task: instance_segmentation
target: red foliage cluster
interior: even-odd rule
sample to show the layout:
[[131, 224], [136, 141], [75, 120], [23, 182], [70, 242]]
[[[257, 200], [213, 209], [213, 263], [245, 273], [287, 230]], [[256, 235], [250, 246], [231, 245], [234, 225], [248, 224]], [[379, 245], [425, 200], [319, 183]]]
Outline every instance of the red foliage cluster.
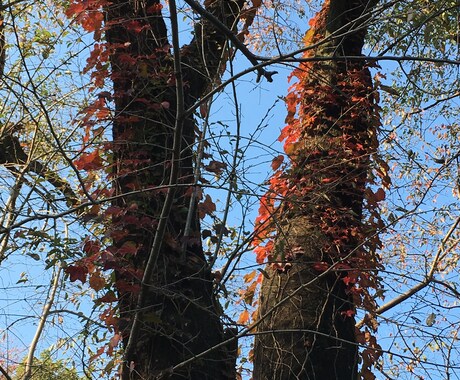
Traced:
[[[99, 317], [115, 335], [104, 346], [98, 349], [91, 361], [104, 353], [112, 355], [121, 338], [120, 320], [118, 308], [109, 304], [124, 298], [135, 298], [138, 294], [143, 273], [132, 266], [131, 261], [143, 247], [129, 239], [130, 229], [146, 229], [150, 231], [156, 228], [157, 221], [136, 211], [137, 206], [134, 202], [124, 207], [113, 206], [106, 207], [98, 203], [84, 211], [81, 217], [84, 221], [94, 220], [99, 224], [106, 224], [105, 235], [98, 239], [86, 238], [83, 244], [83, 257], [65, 268], [71, 282], [79, 281], [88, 284], [99, 296], [95, 305], [107, 304]], [[107, 189], [107, 184], [99, 180], [95, 183], [94, 179], [105, 175], [110, 183], [113, 179], [112, 160], [114, 148], [113, 144], [100, 142], [108, 120], [114, 122], [115, 117], [110, 109], [110, 102], [116, 101], [119, 95], [108, 91], [102, 91], [95, 95], [95, 100], [88, 104], [79, 114], [79, 124], [84, 131], [83, 142], [80, 154], [74, 159], [74, 164], [77, 169], [86, 172], [87, 176], [81, 175], [88, 194], [92, 195], [94, 200], [101, 201], [103, 197], [114, 196], [114, 189]], [[102, 40], [102, 33], [113, 26], [109, 23], [104, 21], [106, 12], [110, 2], [106, 0], [71, 0], [66, 12], [67, 16], [77, 22], [88, 32], [94, 32], [94, 43], [83, 72], [90, 73], [93, 85], [89, 90], [94, 93], [102, 88], [108, 78], [115, 79], [110, 71], [110, 59], [113, 54], [120, 54], [120, 61], [138, 72], [143, 61], [149, 58], [129, 55], [129, 44], [111, 44]], [[117, 176], [126, 176], [150, 163], [141, 152], [136, 152], [125, 161], [124, 166], [117, 172]], [[132, 19], [124, 24], [125, 29], [135, 33], [141, 33], [147, 26]], [[140, 117], [121, 115], [115, 118], [119, 123], [134, 124], [140, 121]], [[167, 109], [170, 103], [144, 104], [155, 109]], [[161, 9], [160, 4], [148, 9], [152, 13], [158, 13]], [[116, 271], [118, 275], [107, 276], [103, 273], [108, 270]], [[140, 187], [134, 180], [130, 189], [136, 191]], [[146, 103], [141, 98], [134, 101]]]
[[[86, 239], [83, 245], [83, 257], [66, 267], [71, 282], [79, 281], [88, 285], [99, 294], [95, 304], [106, 306], [100, 317], [114, 334], [113, 338], [93, 356], [92, 360], [104, 353], [111, 354], [125, 332], [122, 325], [127, 323], [118, 316], [124, 305], [136, 302], [139, 292], [143, 274], [140, 268], [148, 250], [148, 237], [157, 227], [158, 221], [153, 211], [145, 212], [144, 206], [150, 207], [163, 202], [167, 188], [163, 185], [164, 177], [163, 165], [167, 170], [170, 162], [166, 161], [160, 165], [146, 148], [146, 144], [131, 144], [137, 148], [130, 148], [126, 141], [138, 141], [146, 126], [147, 111], [154, 120], [155, 114], [164, 114], [171, 106], [171, 98], [164, 99], [162, 87], [175, 87], [174, 73], [168, 68], [172, 60], [164, 59], [169, 53], [170, 47], [166, 42], [157, 46], [152, 42], [151, 50], [140, 49], [137, 39], [140, 34], [151, 36], [155, 17], [125, 19], [123, 14], [114, 18], [107, 17], [111, 3], [106, 0], [71, 0], [66, 13], [71, 18], [89, 32], [93, 32], [95, 41], [83, 71], [91, 76], [92, 84], [90, 90], [96, 98], [79, 113], [78, 122], [84, 132], [82, 148], [73, 163], [77, 169], [86, 172], [80, 174], [86, 189], [85, 196], [92, 195], [97, 204], [86, 209], [82, 214], [82, 220], [96, 222], [100, 231], [102, 224], [103, 236], [98, 239]], [[199, 188], [191, 187], [185, 191], [184, 197], [195, 195], [198, 205], [198, 213], [201, 218], [213, 215], [217, 207], [209, 195], [204, 196]], [[203, 169], [218, 176], [226, 169], [226, 165], [212, 159]], [[114, 143], [100, 142], [109, 121], [114, 127]], [[155, 4], [144, 10], [151, 15], [161, 13], [162, 4]], [[167, 234], [164, 242], [172, 248], [180, 244]], [[129, 105], [128, 111], [115, 113], [113, 109], [123, 103]], [[135, 82], [145, 81], [142, 90], [134, 91], [131, 84]], [[113, 90], [108, 91], [104, 88], [107, 79], [111, 79]], [[109, 207], [101, 201], [105, 198], [115, 196]], [[152, 96], [152, 83], [158, 90], [158, 97]], [[107, 189], [107, 183], [117, 183], [116, 188]], [[109, 277], [103, 273], [109, 270], [113, 273]], [[119, 198], [121, 193], [134, 195]], [[116, 34], [116, 38], [109, 39], [110, 33]], [[103, 31], [107, 33], [106, 38], [102, 38]], [[159, 139], [156, 144], [165, 145]], [[114, 65], [117, 69], [111, 70]]]
[[103, 7], [111, 3], [107, 0], [72, 0], [67, 8], [66, 13], [67, 17], [72, 18], [83, 27], [86, 31], [95, 33], [95, 39], [100, 41], [102, 30], [102, 26], [104, 19]]
[[[384, 190], [380, 188], [375, 192], [366, 187], [370, 157], [375, 155], [377, 146], [375, 131], [378, 121], [367, 69], [356, 69], [337, 74], [338, 80], [333, 87], [310, 78], [311, 64], [307, 63], [301, 65], [293, 74], [297, 81], [291, 88], [286, 100], [288, 109], [287, 124], [282, 130], [279, 140], [284, 142], [284, 150], [290, 163], [283, 163], [283, 156], [279, 156], [274, 159], [272, 165], [275, 171], [270, 180], [270, 189], [261, 199], [256, 225], [257, 236], [254, 241], [259, 264], [266, 259], [273, 262], [275, 257], [270, 257], [270, 249], [274, 246], [266, 242], [273, 238], [276, 232], [275, 220], [282, 220], [283, 215], [308, 215], [315, 219], [329, 239], [331, 245], [327, 250], [336, 260], [354, 261], [359, 256], [358, 252], [367, 246], [369, 251], [375, 250], [378, 241], [368, 241], [370, 227], [380, 228], [377, 210], [378, 202], [385, 198]], [[361, 205], [365, 195], [367, 200], [366, 206], [368, 213], [378, 225], [366, 226], [361, 222]], [[357, 241], [363, 242], [363, 246], [352, 255], [345, 249], [336, 247], [348, 247]], [[364, 268], [376, 268], [374, 264]], [[355, 269], [363, 266], [350, 265]]]

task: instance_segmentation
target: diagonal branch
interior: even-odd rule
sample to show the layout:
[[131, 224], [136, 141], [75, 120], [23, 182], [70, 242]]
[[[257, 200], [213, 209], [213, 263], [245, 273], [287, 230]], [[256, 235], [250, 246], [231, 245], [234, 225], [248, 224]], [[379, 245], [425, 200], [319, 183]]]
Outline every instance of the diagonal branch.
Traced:
[[54, 302], [56, 293], [59, 285], [60, 284], [61, 266], [59, 265], [56, 271], [55, 275], [48, 299], [43, 308], [35, 334], [31, 342], [25, 365], [25, 373], [23, 376], [23, 380], [28, 380], [32, 378], [32, 367], [36, 348], [41, 336], [44, 329], [47, 318], [50, 314], [50, 310]]
[[20, 165], [25, 167], [24, 172], [33, 172], [48, 182], [64, 195], [66, 202], [69, 206], [75, 206], [77, 202], [78, 198], [67, 181], [59, 176], [53, 171], [49, 169], [43, 164], [37, 160], [31, 160], [29, 156], [22, 147], [18, 138], [12, 134], [14, 131], [10, 128], [4, 128], [0, 136], [0, 165], [4, 165], [10, 171], [15, 174], [19, 173], [15, 166]]
[[[254, 54], [247, 48], [245, 44], [241, 42], [232, 30], [226, 25], [212, 12], [202, 7], [200, 4], [193, 0], [184, 0], [188, 5], [203, 18], [209, 21], [219, 32], [219, 34], [227, 38], [236, 48], [242, 52], [244, 56], [248, 59], [253, 66], [259, 65], [259, 62]], [[258, 74], [257, 78], [257, 82], [259, 82], [262, 76], [266, 78], [268, 82], [273, 82], [273, 75], [277, 74], [277, 72], [271, 72], [267, 71], [262, 67], [258, 67], [257, 70]], [[229, 9], [231, 9], [233, 5], [237, 6], [239, 12], [243, 3], [241, 1], [237, 2], [227, 1]], [[232, 25], [238, 21], [239, 15], [233, 14], [234, 21], [229, 25]], [[217, 9], [222, 9], [223, 7], [218, 5], [213, 7], [213, 11]], [[211, 6], [215, 4], [217, 2], [212, 2]]]
[[7, 371], [1, 366], [0, 367], [0, 371], [5, 378], [5, 380], [13, 380], [9, 375]]
[[[422, 281], [397, 297], [394, 298], [380, 307], [375, 310], [374, 315], [380, 315], [405, 301], [426, 287], [432, 282], [441, 258], [446, 254], [445, 246], [460, 223], [460, 215], [455, 221], [447, 233], [442, 240], [430, 267], [430, 269], [428, 273]], [[363, 326], [372, 316], [368, 314], [360, 321], [355, 325], [359, 328]], [[452, 246], [448, 250], [452, 249], [454, 247]]]

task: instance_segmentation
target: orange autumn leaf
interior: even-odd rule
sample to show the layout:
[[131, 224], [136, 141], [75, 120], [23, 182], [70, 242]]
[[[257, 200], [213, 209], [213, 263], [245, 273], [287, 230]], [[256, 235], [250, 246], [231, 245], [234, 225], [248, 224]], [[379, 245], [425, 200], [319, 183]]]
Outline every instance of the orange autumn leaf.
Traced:
[[240, 315], [238, 321], [239, 324], [247, 324], [249, 321], [250, 314], [249, 313], [247, 310], [244, 310]]
[[254, 253], [256, 254], [256, 260], [258, 264], [262, 264], [267, 256], [267, 252], [266, 248], [262, 246], [259, 246], [254, 249]]
[[248, 283], [252, 281], [255, 278], [256, 272], [255, 270], [253, 271], [249, 273], [248, 273], [243, 277], [245, 282]]
[[297, 152], [299, 145], [299, 143], [297, 142], [294, 142], [290, 143], [286, 143], [284, 146], [284, 151], [285, 151], [287, 155], [291, 156], [295, 154]]

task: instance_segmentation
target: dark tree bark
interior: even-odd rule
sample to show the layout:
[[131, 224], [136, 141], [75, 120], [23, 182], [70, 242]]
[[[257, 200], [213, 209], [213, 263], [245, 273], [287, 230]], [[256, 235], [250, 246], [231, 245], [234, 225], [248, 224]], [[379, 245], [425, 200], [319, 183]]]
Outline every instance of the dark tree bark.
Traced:
[[[143, 273], [152, 252], [152, 246], [167, 192], [165, 188], [171, 175], [173, 142], [176, 123], [176, 80], [166, 26], [162, 16], [160, 3], [155, 0], [140, 1], [116, 0], [107, 9], [107, 40], [109, 44], [116, 115], [113, 123], [114, 177], [117, 195], [124, 195], [113, 204], [123, 211], [113, 219], [112, 233], [118, 265], [114, 266], [119, 297], [120, 326], [126, 351], [123, 379], [235, 379], [235, 366], [234, 347], [224, 346], [176, 370], [171, 370], [175, 365], [217, 345], [226, 339], [212, 291], [212, 281], [209, 268], [201, 246], [200, 229], [196, 203], [190, 208], [191, 185], [193, 181], [193, 147], [196, 132], [193, 118], [187, 117], [183, 120], [180, 151], [179, 170], [170, 212], [167, 216], [167, 226], [158, 255], [154, 257], [152, 274], [141, 284]], [[209, 89], [224, 64], [226, 38], [206, 19], [196, 25], [193, 41], [181, 49], [184, 108], [189, 108]], [[229, 29], [233, 29], [243, 2], [228, 0], [207, 1], [207, 9]], [[132, 328], [136, 312], [140, 322], [138, 330]], [[187, 218], [192, 221], [190, 231], [184, 236]], [[139, 305], [139, 292], [145, 292]]]
[[254, 380], [335, 379], [352, 380], [357, 378], [357, 365], [358, 361], [354, 318], [350, 315], [354, 309], [350, 286], [345, 282], [346, 273], [335, 271], [325, 273], [314, 265], [323, 262], [326, 267], [356, 261], [366, 254], [361, 248], [364, 191], [370, 164], [370, 154], [375, 151], [375, 107], [372, 97], [371, 78], [363, 60], [354, 60], [340, 57], [361, 55], [369, 12], [377, 1], [363, 0], [328, 0], [313, 22], [309, 43], [321, 43], [309, 56], [334, 56], [332, 61], [305, 64], [298, 69], [308, 71], [299, 75], [302, 87], [299, 120], [290, 120], [302, 126], [297, 151], [290, 156], [291, 168], [288, 174], [297, 189], [288, 194], [279, 207], [274, 248], [271, 257], [272, 261], [289, 262], [280, 266], [269, 264], [266, 269], [268, 276], [263, 279], [259, 304], [259, 324], [256, 331], [254, 354]]

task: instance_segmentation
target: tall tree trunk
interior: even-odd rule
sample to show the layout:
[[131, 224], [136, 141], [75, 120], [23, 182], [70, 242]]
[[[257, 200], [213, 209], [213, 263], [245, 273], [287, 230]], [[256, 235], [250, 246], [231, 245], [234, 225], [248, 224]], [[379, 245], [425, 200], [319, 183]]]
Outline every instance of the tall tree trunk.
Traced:
[[344, 58], [361, 55], [369, 12], [376, 2], [365, 0], [326, 0], [322, 9], [312, 21], [310, 30], [306, 36], [306, 45], [319, 44], [316, 49], [308, 51], [304, 57], [321, 56], [334, 56], [330, 61], [301, 64], [294, 74], [298, 80], [294, 90], [287, 98], [289, 114], [288, 125], [282, 133], [285, 143], [285, 150], [290, 159], [290, 168], [284, 172], [278, 171], [272, 181], [272, 193], [267, 194], [267, 199], [284, 196], [280, 204], [272, 200], [272, 223], [276, 223], [272, 249], [268, 253], [271, 263], [267, 266], [260, 293], [259, 316], [254, 349], [254, 380], [333, 379], [353, 380], [357, 378], [357, 348], [355, 335], [354, 300], [359, 298], [357, 287], [359, 273], [352, 270], [366, 262], [369, 252], [361, 245], [365, 236], [362, 220], [364, 198], [367, 178], [370, 168], [370, 155], [376, 151], [376, 127], [378, 119], [372, 93], [371, 77], [364, 61]]
[[[109, 46], [116, 115], [113, 123], [114, 177], [117, 195], [122, 195], [116, 201], [111, 236], [113, 240], [118, 264], [115, 269], [123, 340], [126, 351], [123, 379], [235, 379], [235, 358], [233, 354], [234, 348], [223, 346], [173, 372], [173, 366], [223, 342], [225, 336], [212, 290], [210, 271], [202, 249], [197, 204], [190, 205], [193, 179], [193, 147], [196, 132], [193, 118], [186, 117], [178, 123], [176, 85], [180, 80], [184, 81], [182, 102], [186, 110], [210, 87], [220, 71], [224, 60], [226, 39], [209, 21], [204, 20], [197, 24], [193, 41], [180, 50], [182, 64], [179, 71], [174, 64], [159, 0], [114, 0], [107, 8], [106, 36]], [[207, 10], [229, 28], [233, 30], [243, 1], [217, 0], [207, 3]], [[167, 219], [166, 230], [160, 237], [161, 247], [156, 253], [153, 244], [168, 191], [174, 195], [169, 214], [163, 216]], [[153, 265], [146, 279], [143, 272], [149, 260]], [[178, 140], [174, 141], [175, 132], [180, 124], [182, 132]], [[170, 178], [177, 178], [172, 189], [167, 189]], [[180, 153], [179, 160], [173, 158], [173, 149]], [[171, 176], [171, 168], [178, 164], [178, 171]], [[133, 327], [135, 318], [139, 323]]]

